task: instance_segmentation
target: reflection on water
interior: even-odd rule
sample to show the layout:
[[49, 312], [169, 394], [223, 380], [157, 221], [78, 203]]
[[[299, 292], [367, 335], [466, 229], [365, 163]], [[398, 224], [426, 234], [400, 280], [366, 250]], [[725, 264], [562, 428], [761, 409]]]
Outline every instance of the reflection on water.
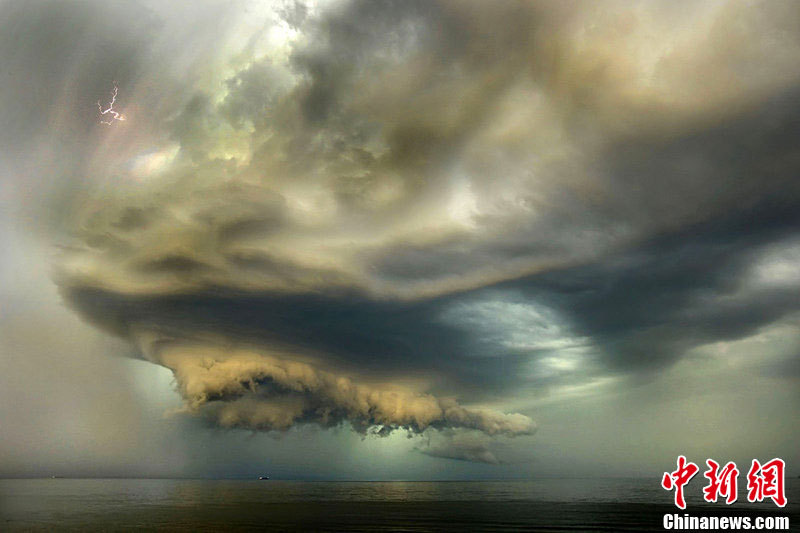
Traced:
[[[261, 528], [335, 530], [405, 530], [420, 531], [450, 529], [512, 530], [517, 529], [662, 531], [662, 515], [678, 511], [671, 504], [671, 494], [660, 488], [658, 479], [544, 479], [531, 481], [461, 482], [322, 482], [93, 479], [44, 479], [40, 480], [0, 480], [0, 530], [102, 529], [107, 530], [151, 529], [174, 530], [244, 530]], [[787, 479], [788, 506], [781, 510], [770, 503], [748, 504], [741, 486], [739, 502], [733, 506], [701, 503], [701, 484], [691, 484], [687, 493], [690, 514], [751, 514], [792, 516], [793, 527], [800, 526], [800, 480]]]

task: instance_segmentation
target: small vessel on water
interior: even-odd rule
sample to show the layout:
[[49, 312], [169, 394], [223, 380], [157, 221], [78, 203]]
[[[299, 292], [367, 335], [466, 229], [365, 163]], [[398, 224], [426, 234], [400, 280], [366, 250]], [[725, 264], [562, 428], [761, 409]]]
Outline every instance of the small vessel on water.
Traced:
[[268, 480], [270, 479], [269, 476], [263, 475], [265, 476], [259, 476], [258, 480]]

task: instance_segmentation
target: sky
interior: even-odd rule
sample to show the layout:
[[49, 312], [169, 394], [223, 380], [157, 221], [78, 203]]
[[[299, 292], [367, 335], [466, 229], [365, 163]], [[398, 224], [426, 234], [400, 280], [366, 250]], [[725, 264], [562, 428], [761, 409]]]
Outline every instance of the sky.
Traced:
[[800, 181], [800, 67], [800, 4], [786, 1], [632, 2], [413, 1], [37, 1], [0, 4], [0, 476], [251, 477], [264, 474], [291, 479], [475, 479], [662, 475], [681, 454], [696, 462], [783, 458], [792, 473], [800, 466]]

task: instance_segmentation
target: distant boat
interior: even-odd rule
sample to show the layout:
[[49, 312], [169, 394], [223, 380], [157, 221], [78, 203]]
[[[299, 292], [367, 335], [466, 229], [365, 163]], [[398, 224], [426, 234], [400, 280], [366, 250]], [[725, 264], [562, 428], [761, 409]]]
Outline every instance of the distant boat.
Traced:
[[268, 480], [270, 479], [269, 476], [259, 476], [258, 480]]

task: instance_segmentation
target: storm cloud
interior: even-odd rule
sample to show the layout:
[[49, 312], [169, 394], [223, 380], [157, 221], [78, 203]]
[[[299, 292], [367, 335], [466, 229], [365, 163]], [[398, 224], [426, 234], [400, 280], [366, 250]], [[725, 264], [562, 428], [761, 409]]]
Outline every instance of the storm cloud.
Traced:
[[[111, 42], [108, 55], [92, 63], [69, 38], [60, 49], [80, 64], [68, 91], [46, 97], [77, 113], [76, 94], [104, 95], [116, 81], [126, 122], [107, 126], [33, 104], [1, 109], [10, 122], [23, 122], [16, 113], [44, 113], [52, 123], [71, 124], [99, 148], [65, 148], [75, 160], [48, 152], [72, 185], [48, 192], [49, 239], [60, 246], [52, 275], [67, 306], [100, 329], [129, 341], [134, 356], [170, 369], [187, 413], [221, 427], [283, 432], [299, 425], [348, 426], [361, 434], [385, 435], [400, 428], [428, 440], [417, 449], [430, 456], [498, 464], [497, 439], [534, 434], [537, 425], [518, 398], [619, 378], [650, 380], [704, 346], [747, 339], [776, 324], [797, 324], [800, 281], [790, 269], [797, 256], [800, 201], [798, 136], [800, 128], [800, 6], [790, 2], [605, 2], [352, 1], [323, 3], [288, 2], [249, 8], [246, 26], [213, 3], [198, 12], [198, 31], [166, 32], [175, 19], [143, 3], [132, 17], [142, 22], [119, 42], [112, 37], [120, 13], [98, 14], [104, 32], [79, 42], [93, 52]], [[59, 39], [59, 17], [44, 10], [15, 8], [11, 18], [50, 28]], [[55, 54], [20, 47], [6, 65], [26, 73], [28, 57]], [[89, 87], [79, 73], [100, 70]], [[59, 76], [33, 79], [46, 88]], [[6, 147], [17, 140], [3, 133]]]

